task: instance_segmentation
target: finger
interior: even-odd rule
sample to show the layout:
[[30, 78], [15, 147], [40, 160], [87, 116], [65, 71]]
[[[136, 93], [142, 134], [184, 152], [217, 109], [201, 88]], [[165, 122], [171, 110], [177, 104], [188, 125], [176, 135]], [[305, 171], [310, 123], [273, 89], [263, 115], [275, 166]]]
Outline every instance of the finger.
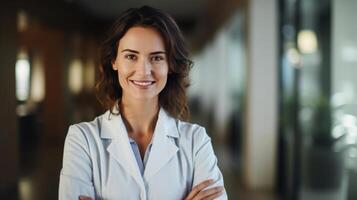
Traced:
[[206, 180], [195, 186], [194, 186], [189, 194], [186, 198], [188, 200], [192, 199], [202, 190], [212, 184], [213, 184], [213, 180], [211, 179], [207, 179], [209, 180]]
[[213, 200], [222, 195], [224, 191], [223, 190], [217, 193], [212, 194], [204, 199], [207, 200]]
[[93, 200], [89, 197], [85, 196], [81, 195], [80, 197], [79, 195], [79, 200]]
[[198, 199], [197, 200], [205, 199], [209, 196], [222, 192], [224, 188], [221, 186], [216, 186], [218, 187], [209, 188], [211, 189], [204, 190], [198, 193], [194, 198], [194, 200]]
[[213, 180], [211, 179], [207, 179], [209, 180], [206, 180], [193, 187], [193, 188], [187, 198], [188, 199], [193, 199], [199, 192], [207, 187], [212, 184], [213, 184]]

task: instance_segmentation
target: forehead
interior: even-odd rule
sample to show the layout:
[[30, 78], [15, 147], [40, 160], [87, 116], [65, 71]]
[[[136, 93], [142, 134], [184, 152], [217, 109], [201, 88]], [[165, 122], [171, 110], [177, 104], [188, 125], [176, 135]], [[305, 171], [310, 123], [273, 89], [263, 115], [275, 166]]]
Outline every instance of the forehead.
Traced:
[[150, 27], [144, 27], [136, 26], [138, 27], [133, 27], [129, 29], [121, 39], [120, 39], [118, 48], [119, 50], [130, 49], [135, 50], [141, 52], [164, 51], [165, 50], [165, 46], [163, 38], [159, 32], [154, 28]]

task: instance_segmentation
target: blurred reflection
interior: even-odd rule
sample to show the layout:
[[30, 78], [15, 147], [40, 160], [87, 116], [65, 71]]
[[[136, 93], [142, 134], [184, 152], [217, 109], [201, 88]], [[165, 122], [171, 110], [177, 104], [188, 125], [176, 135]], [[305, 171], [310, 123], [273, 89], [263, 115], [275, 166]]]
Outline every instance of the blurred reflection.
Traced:
[[17, 99], [20, 101], [26, 101], [29, 95], [30, 81], [30, 64], [29, 62], [27, 53], [23, 50], [22, 49], [18, 55], [18, 59], [17, 59], [15, 68], [16, 70], [16, 93]]
[[31, 85], [31, 94], [30, 96], [31, 100], [37, 103], [38, 103], [42, 102], [45, 96], [45, 75], [43, 62], [43, 58], [39, 55], [35, 55], [32, 62], [32, 66]]
[[33, 188], [33, 183], [32, 183], [30, 178], [22, 178], [19, 183], [19, 187], [20, 197], [21, 200], [31, 200], [33, 195], [32, 193], [33, 189], [32, 186]]
[[26, 30], [28, 26], [28, 18], [26, 12], [23, 10], [19, 10], [17, 13], [17, 29], [20, 33], [21, 32]]
[[298, 41], [297, 41], [300, 52], [303, 53], [307, 54], [316, 52], [316, 51], [318, 48], [317, 38], [315, 32], [311, 30], [301, 30], [298, 34]]
[[82, 63], [80, 59], [76, 58], [70, 63], [69, 70], [69, 75], [68, 73], [69, 81], [69, 87], [70, 91], [74, 94], [78, 94], [82, 89], [83, 85], [83, 67]]
[[293, 66], [297, 67], [302, 65], [299, 64], [301, 64], [301, 60], [299, 51], [295, 48], [291, 48], [287, 50], [287, 58], [288, 60], [292, 65]]
[[84, 74], [84, 89], [89, 92], [93, 90], [95, 83], [95, 62], [93, 58], [93, 56], [88, 56], [88, 57], [85, 63]]

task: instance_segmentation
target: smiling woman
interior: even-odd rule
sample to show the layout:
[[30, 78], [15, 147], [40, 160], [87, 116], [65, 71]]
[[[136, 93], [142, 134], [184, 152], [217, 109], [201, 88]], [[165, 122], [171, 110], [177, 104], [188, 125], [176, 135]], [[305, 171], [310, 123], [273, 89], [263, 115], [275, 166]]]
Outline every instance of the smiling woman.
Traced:
[[[164, 42], [159, 32], [155, 28], [133, 27], [127, 31], [127, 33], [120, 39], [117, 56], [113, 64], [113, 69], [118, 72], [119, 82], [123, 92], [122, 98], [133, 98], [133, 100], [143, 100], [151, 104], [149, 101], [158, 101], [159, 94], [164, 88], [166, 84], [168, 71], [169, 67], [166, 58]], [[124, 102], [129, 100], [121, 99]]]
[[100, 101], [108, 111], [91, 122], [84, 122], [70, 126], [65, 143], [62, 168], [60, 178], [59, 199], [181, 199], [191, 200], [210, 199], [227, 199], [227, 195], [224, 189], [223, 177], [217, 165], [217, 160], [212, 147], [211, 141], [204, 128], [198, 125], [185, 122], [188, 118], [188, 110], [186, 92], [188, 85], [188, 75], [191, 65], [183, 39], [178, 27], [172, 18], [164, 12], [150, 7], [145, 6], [137, 9], [130, 9], [123, 13], [115, 23], [103, 45], [101, 58], [100, 77], [97, 87]]
[[[150, 53], [154, 56], [156, 53], [163, 52], [157, 56], [165, 57], [165, 62], [168, 66], [168, 78], [166, 86], [160, 93], [159, 97], [160, 105], [171, 114], [183, 120], [187, 120], [189, 115], [186, 93], [186, 89], [189, 85], [188, 75], [191, 68], [192, 63], [188, 57], [188, 52], [182, 35], [174, 20], [167, 14], [155, 9], [145, 6], [139, 9], [130, 9], [123, 13], [112, 26], [108, 33], [107, 39], [103, 42], [101, 54], [100, 80], [97, 84], [98, 97], [105, 108], [110, 110], [112, 114], [114, 106], [122, 97], [122, 88], [115, 84], [119, 83], [118, 79], [118, 75], [112, 68], [114, 63], [123, 52], [119, 52], [124, 50], [128, 59], [136, 59], [139, 53], [143, 56], [142, 52], [138, 52], [138, 49], [130, 49], [134, 47], [121, 45], [122, 41], [127, 45], [141, 44], [145, 40], [139, 39], [145, 35], [138, 36], [137, 31], [146, 28], [152, 31], [146, 30], [151, 33], [145, 38], [149, 41], [144, 44], [154, 50]], [[135, 35], [127, 34], [129, 31], [137, 34]], [[159, 58], [155, 56], [150, 58], [158, 60]], [[151, 41], [149, 37], [156, 39]], [[123, 48], [119, 51], [120, 47]]]

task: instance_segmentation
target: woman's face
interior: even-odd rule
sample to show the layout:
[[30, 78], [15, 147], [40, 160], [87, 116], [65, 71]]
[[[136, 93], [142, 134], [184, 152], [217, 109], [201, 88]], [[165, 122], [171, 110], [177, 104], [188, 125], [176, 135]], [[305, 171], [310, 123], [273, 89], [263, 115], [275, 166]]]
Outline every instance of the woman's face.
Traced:
[[144, 100], [155, 100], [166, 85], [169, 67], [165, 50], [165, 45], [163, 39], [160, 34], [156, 29], [149, 27], [131, 27], [119, 41], [118, 49], [116, 58], [112, 65], [114, 70], [118, 71], [119, 82], [123, 92], [122, 99], [131, 100], [129, 99]]

